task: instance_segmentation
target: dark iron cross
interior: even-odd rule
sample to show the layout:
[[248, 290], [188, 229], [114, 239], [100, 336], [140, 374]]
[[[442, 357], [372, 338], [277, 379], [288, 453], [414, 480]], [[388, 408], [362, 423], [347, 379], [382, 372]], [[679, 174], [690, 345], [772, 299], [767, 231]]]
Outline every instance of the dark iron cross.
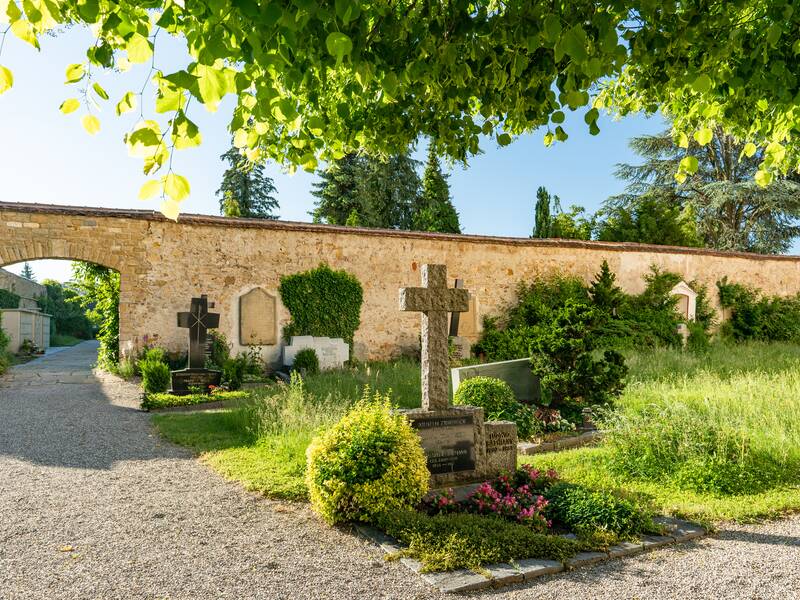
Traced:
[[208, 329], [217, 328], [219, 324], [219, 314], [208, 312], [209, 307], [214, 308], [214, 303], [209, 304], [205, 294], [197, 298], [191, 298], [190, 312], [181, 312], [177, 314], [177, 327], [189, 328], [189, 358], [188, 369], [203, 369], [205, 365], [205, 351]]

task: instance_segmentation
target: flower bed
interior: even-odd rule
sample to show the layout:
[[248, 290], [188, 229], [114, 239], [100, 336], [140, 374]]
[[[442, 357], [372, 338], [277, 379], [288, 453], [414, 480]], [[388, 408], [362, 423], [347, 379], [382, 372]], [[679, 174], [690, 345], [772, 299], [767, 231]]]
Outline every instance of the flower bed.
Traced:
[[237, 400], [245, 400], [250, 398], [250, 394], [243, 391], [215, 391], [210, 394], [198, 393], [194, 393], [186, 395], [177, 395], [166, 393], [153, 393], [145, 394], [142, 401], [141, 406], [144, 410], [153, 410], [176, 407], [182, 407]]

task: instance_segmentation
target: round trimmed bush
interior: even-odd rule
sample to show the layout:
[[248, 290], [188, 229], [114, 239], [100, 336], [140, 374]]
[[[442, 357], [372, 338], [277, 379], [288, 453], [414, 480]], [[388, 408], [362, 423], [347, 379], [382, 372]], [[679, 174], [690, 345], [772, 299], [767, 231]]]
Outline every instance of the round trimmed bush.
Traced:
[[415, 506], [427, 491], [429, 475], [426, 465], [426, 459], [418, 437], [404, 416], [393, 411], [388, 399], [377, 394], [371, 399], [366, 395], [335, 425], [314, 439], [307, 450], [307, 469], [306, 480], [312, 507], [324, 520], [331, 524], [348, 521], [369, 522], [381, 514]]
[[516, 405], [520, 404], [515, 397], [511, 388], [507, 383], [499, 379], [483, 376], [478, 376], [466, 380], [460, 384], [454, 395], [453, 402], [457, 405], [466, 405], [480, 407], [484, 409], [486, 419], [509, 418], [497, 416], [509, 414], [515, 410]]
[[307, 348], [299, 351], [296, 355], [292, 366], [294, 370], [298, 371], [306, 375], [313, 375], [319, 373], [319, 361], [316, 352], [313, 348]]

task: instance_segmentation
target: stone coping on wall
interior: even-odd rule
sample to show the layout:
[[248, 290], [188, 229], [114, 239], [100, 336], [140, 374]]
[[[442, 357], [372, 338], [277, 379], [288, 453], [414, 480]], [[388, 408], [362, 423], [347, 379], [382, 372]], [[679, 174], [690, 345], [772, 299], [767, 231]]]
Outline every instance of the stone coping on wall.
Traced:
[[[705, 536], [707, 532], [699, 525], [670, 517], [660, 516], [653, 520], [664, 528], [664, 535], [643, 535], [636, 541], [626, 541], [611, 547], [604, 551], [579, 553], [564, 562], [541, 559], [522, 559], [509, 563], [495, 564], [485, 566], [486, 575], [463, 569], [456, 571], [423, 573], [421, 562], [408, 558], [400, 558], [400, 562], [431, 585], [443, 593], [460, 593], [489, 588], [497, 588], [522, 582], [530, 581], [545, 575], [549, 575], [584, 567], [608, 560], [622, 558], [680, 543], [691, 541]], [[388, 557], [402, 551], [403, 547], [395, 539], [372, 527], [364, 525], [355, 525], [355, 529], [358, 534], [380, 547]], [[574, 534], [568, 534], [563, 537], [575, 538]]]
[[[536, 239], [466, 234], [452, 234], [341, 226], [274, 220], [224, 217], [188, 213], [179, 215], [177, 224], [266, 229], [270, 230], [301, 231], [338, 234], [452, 241], [466, 243], [600, 250], [627, 252], [638, 252], [747, 258], [751, 260], [776, 260], [800, 262], [800, 256], [790, 255], [766, 255], [742, 252], [720, 251], [698, 248], [643, 244], [628, 242], [609, 242], [557, 239]], [[174, 223], [155, 211], [136, 209], [125, 209], [32, 203], [0, 202], [0, 212], [6, 211], [29, 214], [132, 219], [168, 223]]]

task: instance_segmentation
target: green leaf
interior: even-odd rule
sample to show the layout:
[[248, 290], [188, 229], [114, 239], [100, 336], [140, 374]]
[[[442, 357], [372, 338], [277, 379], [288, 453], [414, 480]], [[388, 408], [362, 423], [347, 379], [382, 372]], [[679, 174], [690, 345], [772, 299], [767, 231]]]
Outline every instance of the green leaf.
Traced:
[[340, 32], [331, 32], [326, 39], [326, 46], [329, 54], [335, 57], [338, 65], [346, 55], [347, 57], [352, 51], [353, 47], [353, 43], [349, 36]]
[[68, 66], [66, 70], [66, 84], [75, 83], [81, 80], [85, 75], [85, 69], [83, 64], [76, 63]]
[[1, 65], [0, 66], [0, 94], [4, 93], [12, 87], [13, 87], [13, 75], [11, 71], [7, 68]]
[[100, 121], [96, 116], [92, 115], [84, 115], [81, 120], [81, 122], [84, 128], [90, 135], [94, 135], [99, 132], [100, 128]]
[[316, 136], [320, 136], [323, 134], [324, 130], [325, 123], [323, 119], [317, 116], [313, 116], [306, 121], [306, 126], [310, 133]]
[[577, 24], [566, 32], [561, 41], [562, 46], [564, 50], [575, 62], [582, 63], [588, 59], [587, 42], [587, 37], [581, 25]]
[[565, 131], [561, 126], [557, 126], [555, 132], [555, 136], [558, 141], [565, 141], [568, 139], [568, 135]]
[[551, 14], [544, 18], [543, 28], [545, 39], [550, 42], [554, 43], [559, 40], [561, 32], [561, 24], [560, 19], [557, 15]]
[[699, 130], [695, 132], [693, 136], [695, 140], [699, 145], [704, 146], [708, 144], [713, 138], [713, 132], [711, 128], [706, 127]]
[[138, 200], [146, 200], [161, 193], [163, 188], [163, 180], [148, 180], [140, 189], [138, 196]]
[[116, 114], [119, 116], [135, 109], [137, 104], [137, 100], [135, 95], [132, 91], [127, 92], [116, 106]]
[[211, 112], [215, 111], [217, 103], [227, 94], [235, 92], [235, 71], [226, 67], [214, 67], [203, 65], [196, 65], [195, 70], [197, 87], [202, 101]]
[[748, 157], [752, 157], [756, 152], [757, 148], [755, 144], [751, 142], [748, 143], [744, 145], [743, 151], [744, 155]]
[[709, 75], [705, 74], [702, 74], [693, 81], [692, 87], [694, 91], [703, 94], [709, 92], [712, 86], [712, 81]]
[[109, 97], [106, 91], [99, 85], [100, 84], [96, 82], [93, 84], [93, 88], [97, 95], [104, 100], [108, 100], [110, 98]]
[[596, 122], [599, 117], [599, 111], [595, 108], [591, 108], [584, 116], [585, 123], [590, 125]]
[[173, 125], [173, 140], [176, 149], [184, 149], [199, 146], [202, 142], [202, 137], [196, 124], [187, 118], [182, 110], [175, 119]]
[[682, 184], [686, 182], [687, 177], [687, 173], [683, 171], [678, 171], [680, 172], [675, 173], [674, 177], [678, 183]]
[[689, 174], [693, 174], [696, 173], [699, 165], [697, 157], [691, 156], [686, 156], [680, 161], [679, 165], [682, 170]]
[[60, 105], [59, 109], [64, 115], [69, 114], [77, 110], [80, 106], [79, 99], [71, 98], [66, 100]]
[[130, 62], [135, 63], [143, 63], [147, 61], [152, 57], [153, 51], [150, 41], [144, 36], [138, 33], [134, 33], [128, 40], [126, 46], [127, 57]]
[[680, 132], [678, 138], [678, 145], [680, 148], [684, 148], [684, 149], [689, 147], [689, 139], [686, 133], [684, 132]]
[[139, 122], [131, 133], [125, 136], [125, 140], [128, 147], [129, 155], [131, 156], [145, 159], [154, 155], [162, 144], [162, 137], [160, 127], [157, 121], [149, 120]]
[[190, 193], [190, 188], [188, 180], [184, 177], [173, 173], [168, 173], [165, 178], [164, 185], [164, 191], [169, 197], [178, 202], [186, 198]]
[[503, 133], [496, 136], [497, 143], [501, 146], [505, 146], [509, 145], [512, 141], [512, 140], [511, 136], [507, 133]]
[[545, 146], [547, 147], [551, 146], [555, 138], [554, 134], [551, 132], [547, 132], [544, 136], [543, 141]]
[[756, 183], [761, 187], [766, 187], [772, 182], [773, 178], [773, 174], [769, 171], [759, 169], [756, 173], [754, 178]]
[[767, 42], [773, 46], [777, 44], [781, 37], [783, 32], [781, 25], [777, 23], [773, 23], [767, 30]]
[[556, 111], [552, 113], [550, 118], [553, 123], [559, 124], [564, 122], [565, 120], [565, 114], [561, 111]]
[[13, 34], [20, 39], [39, 49], [39, 43], [34, 31], [33, 25], [28, 20], [20, 19], [11, 24], [10, 29]]

